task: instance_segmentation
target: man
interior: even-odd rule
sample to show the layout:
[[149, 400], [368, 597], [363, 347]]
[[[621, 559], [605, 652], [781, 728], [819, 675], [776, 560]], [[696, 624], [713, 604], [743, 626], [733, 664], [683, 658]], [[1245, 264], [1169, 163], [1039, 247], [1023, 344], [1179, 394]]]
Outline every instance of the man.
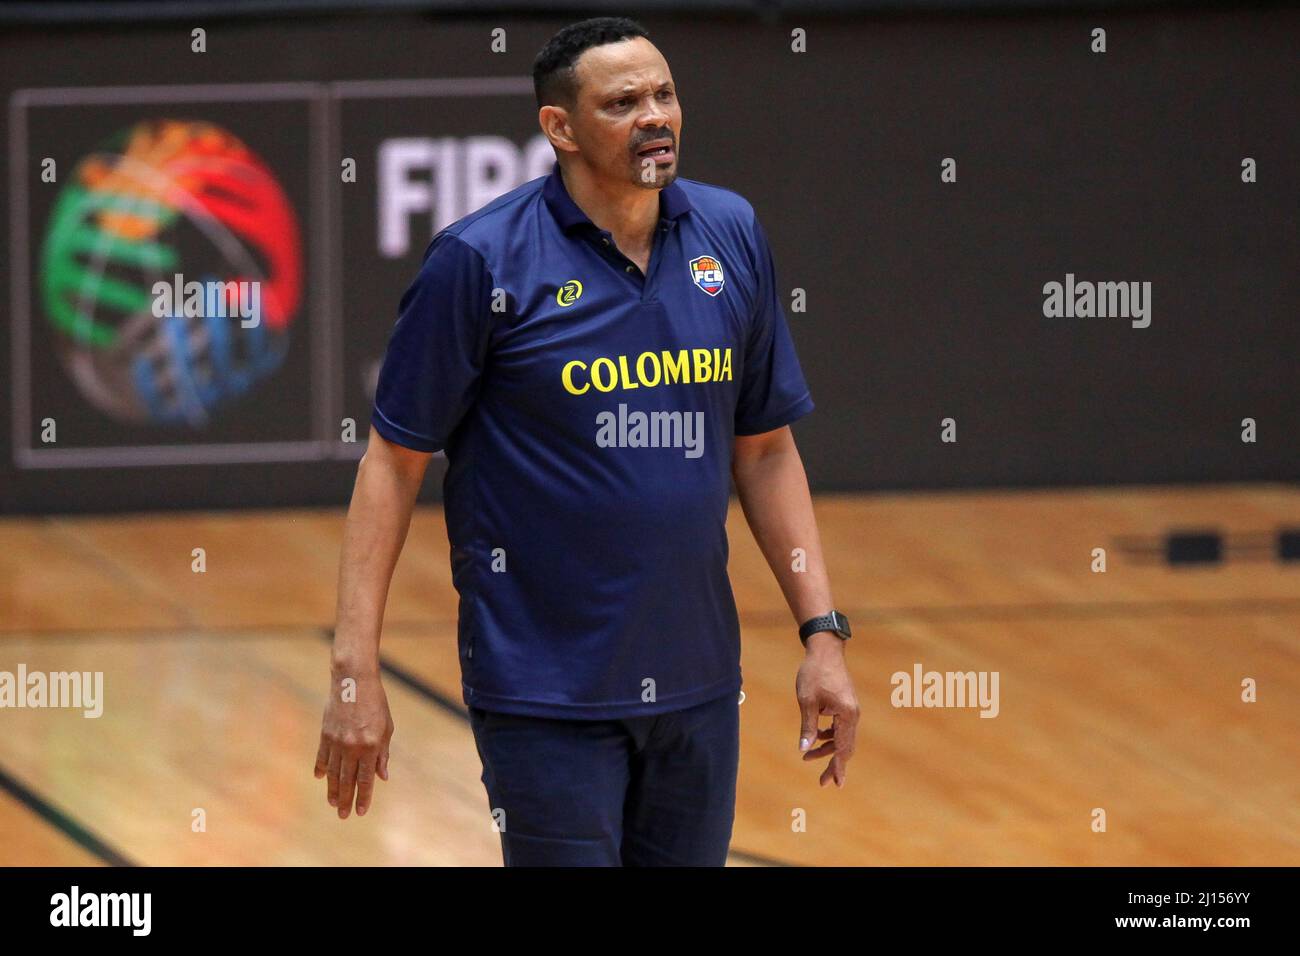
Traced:
[[[805, 474], [788, 425], [814, 408], [787, 330], [767, 240], [748, 201], [729, 190], [678, 178], [682, 114], [668, 65], [640, 26], [623, 18], [596, 18], [564, 28], [540, 53], [533, 68], [541, 128], [557, 152], [555, 168], [444, 229], [429, 244], [420, 273], [404, 295], [379, 378], [367, 451], [360, 465], [344, 537], [330, 694], [316, 767], [341, 818], [370, 807], [375, 777], [386, 779], [392, 722], [379, 678], [378, 643], [387, 588], [430, 453], [446, 449], [444, 500], [454, 584], [460, 596], [458, 634], [463, 690], [506, 865], [724, 865], [734, 817], [740, 687], [738, 619], [727, 573], [726, 512], [733, 477], [747, 520], [801, 628], [807, 654], [796, 678], [804, 759], [831, 757], [820, 781], [843, 785], [859, 712], [843, 654], [849, 624], [833, 607]], [[355, 704], [339, 693], [345, 677], [356, 680]]]

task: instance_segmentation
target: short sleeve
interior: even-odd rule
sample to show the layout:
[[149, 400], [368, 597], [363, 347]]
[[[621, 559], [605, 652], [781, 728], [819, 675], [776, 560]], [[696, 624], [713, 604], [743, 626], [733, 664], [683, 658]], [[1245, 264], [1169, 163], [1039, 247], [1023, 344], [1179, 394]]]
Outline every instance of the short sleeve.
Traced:
[[735, 435], [753, 435], [773, 430], [801, 418], [814, 408], [808, 386], [803, 376], [788, 328], [785, 314], [777, 290], [773, 259], [765, 232], [755, 215], [752, 228], [752, 244], [758, 281], [755, 314], [744, 352], [743, 369], [735, 416], [734, 431]]
[[435, 452], [445, 447], [449, 437], [474, 401], [486, 362], [492, 327], [492, 277], [482, 256], [459, 237], [445, 232], [436, 235], [425, 252], [421, 269], [400, 300], [398, 318], [391, 332], [379, 374], [370, 425], [389, 441], [420, 451]]

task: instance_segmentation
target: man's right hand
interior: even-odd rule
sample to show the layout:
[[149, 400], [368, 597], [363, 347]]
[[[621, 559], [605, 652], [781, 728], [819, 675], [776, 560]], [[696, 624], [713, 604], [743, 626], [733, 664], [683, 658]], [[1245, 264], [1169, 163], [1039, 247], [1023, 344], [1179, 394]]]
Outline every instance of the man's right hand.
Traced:
[[385, 693], [377, 669], [349, 673], [348, 669], [336, 666], [333, 670], [330, 694], [323, 716], [321, 738], [314, 771], [316, 778], [327, 777], [327, 798], [330, 805], [338, 808], [339, 819], [346, 819], [351, 809], [355, 790], [357, 815], [364, 815], [372, 802], [375, 777], [388, 781], [389, 746], [394, 727]]

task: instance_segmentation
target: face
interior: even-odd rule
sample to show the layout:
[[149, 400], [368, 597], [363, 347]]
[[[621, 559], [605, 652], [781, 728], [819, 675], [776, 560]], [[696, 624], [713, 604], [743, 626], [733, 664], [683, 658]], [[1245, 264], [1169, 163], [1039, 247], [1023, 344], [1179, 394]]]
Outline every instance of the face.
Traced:
[[604, 177], [648, 188], [663, 188], [677, 177], [682, 113], [667, 61], [648, 40], [639, 37], [587, 49], [575, 63], [578, 97], [575, 109], [566, 115], [571, 138], [588, 164]]

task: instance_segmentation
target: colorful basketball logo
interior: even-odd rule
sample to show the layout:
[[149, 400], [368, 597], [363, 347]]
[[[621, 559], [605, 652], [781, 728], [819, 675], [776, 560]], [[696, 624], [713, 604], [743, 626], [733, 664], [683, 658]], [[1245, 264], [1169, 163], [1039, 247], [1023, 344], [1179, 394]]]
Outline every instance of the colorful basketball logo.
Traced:
[[557, 290], [556, 297], [557, 304], [562, 307], [566, 307], [575, 303], [582, 294], [583, 287], [580, 281], [575, 279], [568, 281]]
[[[155, 118], [124, 129], [81, 160], [55, 202], [41, 252], [39, 279], [44, 313], [56, 332], [59, 358], [85, 399], [118, 421], [203, 425], [215, 410], [254, 389], [282, 364], [288, 348], [288, 331], [302, 300], [302, 254], [299, 224], [284, 191], [266, 165], [236, 137], [212, 123]], [[169, 309], [156, 316], [154, 287], [160, 282], [171, 284], [176, 276], [209, 286], [256, 283], [261, 300], [257, 324], [245, 327], [224, 309]]]
[[722, 265], [718, 259], [712, 256], [704, 255], [690, 260], [689, 266], [694, 283], [702, 290], [711, 296], [717, 296], [723, 288], [724, 278]]

